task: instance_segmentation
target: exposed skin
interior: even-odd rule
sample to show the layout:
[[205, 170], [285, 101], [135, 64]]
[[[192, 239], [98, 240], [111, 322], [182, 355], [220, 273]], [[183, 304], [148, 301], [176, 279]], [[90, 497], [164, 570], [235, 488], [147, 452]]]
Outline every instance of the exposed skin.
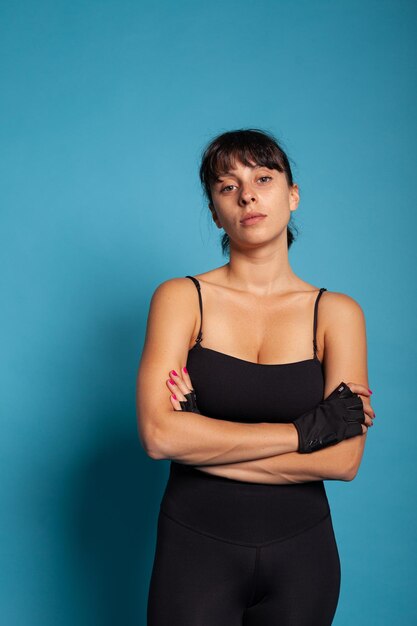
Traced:
[[[289, 265], [286, 228], [292, 211], [296, 210], [300, 200], [298, 185], [288, 186], [285, 174], [262, 166], [247, 166], [237, 161], [234, 168], [211, 187], [213, 203], [209, 205], [214, 223], [228, 233], [230, 240], [230, 261], [226, 265], [197, 276], [204, 288], [205, 321], [202, 345], [256, 363], [286, 363], [310, 358], [306, 351], [311, 344], [311, 316], [307, 316], [319, 288], [300, 279]], [[301, 455], [295, 452], [237, 463], [197, 466], [201, 471], [238, 480], [279, 483], [302, 482], [322, 477], [338, 479], [342, 476], [333, 470], [341, 453], [352, 455], [352, 470], [341, 479], [350, 480], [356, 475], [363, 453], [368, 427], [372, 426], [375, 414], [371, 406], [367, 379], [366, 346], [363, 314], [358, 304], [351, 297], [335, 292], [324, 292], [320, 300], [318, 334], [318, 357], [325, 365], [325, 397], [344, 379], [352, 391], [360, 395], [364, 404], [365, 422], [362, 429], [365, 436], [353, 438], [308, 455]], [[166, 383], [173, 409], [181, 410], [179, 402], [193, 387], [189, 374], [183, 368], [170, 370]], [[357, 344], [357, 356], [342, 344], [339, 322], [343, 315]], [[256, 224], [243, 226], [241, 218], [251, 210], [263, 213], [267, 216]], [[351, 372], [358, 382], [346, 379], [346, 372]], [[199, 326], [199, 318], [196, 314], [196, 336]], [[232, 325], [237, 332], [229, 332]]]

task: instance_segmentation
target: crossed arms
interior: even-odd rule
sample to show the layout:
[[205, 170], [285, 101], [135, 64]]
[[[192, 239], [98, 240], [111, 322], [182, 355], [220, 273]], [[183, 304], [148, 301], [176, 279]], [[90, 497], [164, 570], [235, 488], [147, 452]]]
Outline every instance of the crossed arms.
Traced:
[[[202, 471], [223, 477], [251, 482], [284, 484], [317, 480], [352, 480], [357, 474], [363, 454], [367, 433], [310, 454], [298, 454], [295, 426], [289, 424], [272, 424], [262, 423], [246, 424], [216, 420], [205, 416], [187, 412], [173, 412], [167, 390], [161, 385], [172, 367], [181, 372], [181, 366], [186, 362], [190, 333], [196, 323], [190, 301], [195, 296], [194, 291], [187, 292], [189, 281], [185, 279], [173, 279], [162, 284], [153, 295], [148, 320], [146, 338], [138, 373], [137, 386], [137, 405], [139, 437], [148, 455], [155, 459], [169, 459], [190, 464]], [[356, 301], [344, 294], [327, 292], [321, 307], [321, 319], [324, 330], [324, 344], [325, 398], [341, 380], [352, 381], [368, 386], [366, 336], [365, 321], [362, 309]], [[361, 396], [365, 406], [369, 401], [367, 397]], [[183, 290], [183, 297], [178, 297], [178, 288]]]

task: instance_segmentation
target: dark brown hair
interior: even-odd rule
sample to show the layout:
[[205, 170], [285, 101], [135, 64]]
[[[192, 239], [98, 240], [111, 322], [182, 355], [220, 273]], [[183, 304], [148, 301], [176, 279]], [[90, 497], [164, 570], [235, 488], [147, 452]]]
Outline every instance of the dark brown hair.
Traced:
[[[285, 174], [288, 186], [293, 186], [293, 179], [289, 159], [281, 146], [272, 134], [259, 129], [240, 129], [223, 133], [211, 140], [202, 153], [199, 174], [204, 193], [209, 203], [212, 203], [211, 185], [215, 183], [218, 177], [231, 169], [237, 160], [248, 166], [253, 163], [277, 170]], [[228, 234], [224, 233], [221, 238], [221, 244], [223, 255], [230, 253], [230, 242]], [[288, 223], [287, 230], [288, 250], [295, 239], [295, 233]]]

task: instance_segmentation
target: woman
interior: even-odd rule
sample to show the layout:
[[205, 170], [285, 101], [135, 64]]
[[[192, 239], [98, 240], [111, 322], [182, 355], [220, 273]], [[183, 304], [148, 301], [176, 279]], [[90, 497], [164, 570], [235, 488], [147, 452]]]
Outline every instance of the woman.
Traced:
[[151, 302], [145, 343], [138, 374], [138, 424], [141, 441], [151, 459], [171, 459], [169, 480], [160, 507], [156, 548], [148, 599], [148, 626], [330, 626], [336, 610], [340, 587], [340, 561], [323, 480], [351, 481], [356, 475], [363, 453], [367, 430], [375, 416], [369, 401], [365, 322], [361, 306], [349, 296], [312, 285], [293, 273], [287, 256], [294, 237], [288, 222], [299, 201], [298, 186], [293, 181], [288, 158], [276, 139], [266, 132], [251, 129], [227, 132], [213, 139], [204, 152], [199, 173], [216, 227], [223, 229], [222, 248], [230, 251], [229, 263], [202, 274], [168, 280], [157, 287]]

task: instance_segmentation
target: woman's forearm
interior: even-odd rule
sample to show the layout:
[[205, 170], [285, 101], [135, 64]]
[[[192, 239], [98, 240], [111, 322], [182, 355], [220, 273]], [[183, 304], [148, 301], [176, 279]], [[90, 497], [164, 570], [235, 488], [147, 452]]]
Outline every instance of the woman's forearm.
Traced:
[[207, 466], [248, 461], [284, 454], [298, 449], [298, 434], [294, 424], [273, 424], [265, 422], [255, 423], [244, 423], [215, 419], [191, 412], [183, 411], [171, 411], [160, 415], [154, 420], [155, 432], [151, 448], [155, 451], [154, 458], [172, 460], [186, 464]]
[[224, 464], [212, 466], [196, 466], [196, 468], [207, 473], [240, 481], [268, 484], [285, 484], [300, 483], [321, 480], [350, 480], [356, 475], [363, 453], [366, 437], [366, 433], [306, 455], [294, 452], [244, 462]]

